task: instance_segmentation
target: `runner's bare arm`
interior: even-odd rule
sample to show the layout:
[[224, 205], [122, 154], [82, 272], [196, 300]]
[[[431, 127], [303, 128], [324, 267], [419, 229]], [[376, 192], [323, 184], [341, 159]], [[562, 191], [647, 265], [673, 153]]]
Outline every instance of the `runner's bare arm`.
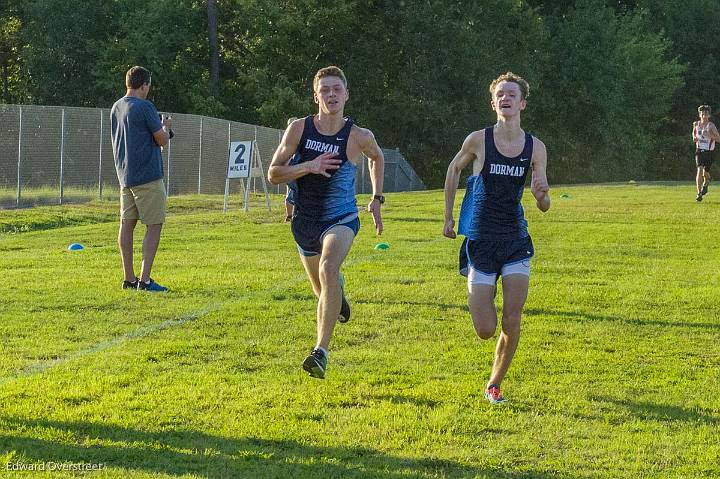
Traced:
[[370, 201], [367, 207], [368, 211], [372, 214], [377, 234], [381, 234], [383, 230], [383, 225], [381, 217], [381, 202], [374, 197], [383, 195], [384, 167], [384, 155], [373, 134], [370, 130], [359, 128], [358, 132], [359, 136], [359, 143], [362, 152], [369, 160], [368, 164], [373, 193], [373, 197]]
[[534, 143], [533, 147], [532, 166], [531, 191], [536, 200], [536, 204], [539, 209], [544, 212], [548, 211], [551, 204], [549, 192], [549, 188], [546, 171], [547, 163], [547, 154], [545, 144], [536, 138], [533, 138]]
[[[456, 238], [456, 233], [454, 229], [455, 224], [453, 214], [455, 198], [462, 170], [475, 160], [484, 162], [484, 141], [485, 135], [483, 129], [472, 133], [466, 138], [460, 150], [455, 156], [448, 166], [444, 188], [445, 202], [445, 209], [443, 235], [449, 238]], [[478, 167], [482, 169], [482, 164]]]

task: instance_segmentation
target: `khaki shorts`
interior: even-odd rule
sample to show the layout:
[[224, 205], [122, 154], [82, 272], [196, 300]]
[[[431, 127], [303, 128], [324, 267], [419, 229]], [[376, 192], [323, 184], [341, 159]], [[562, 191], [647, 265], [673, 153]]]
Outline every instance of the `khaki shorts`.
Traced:
[[122, 220], [139, 220], [146, 225], [163, 224], [165, 221], [165, 214], [167, 197], [163, 179], [159, 179], [145, 184], [129, 187], [125, 187], [121, 189], [120, 210]]

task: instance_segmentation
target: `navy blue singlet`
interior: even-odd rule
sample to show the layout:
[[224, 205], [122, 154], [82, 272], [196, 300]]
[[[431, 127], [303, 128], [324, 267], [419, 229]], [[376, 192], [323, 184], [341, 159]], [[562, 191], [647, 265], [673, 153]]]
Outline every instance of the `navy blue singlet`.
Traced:
[[486, 240], [511, 240], [528, 236], [527, 223], [521, 201], [528, 170], [530, 169], [533, 150], [533, 136], [526, 132], [524, 149], [518, 157], [508, 158], [501, 154], [495, 146], [493, 126], [485, 129], [485, 160], [481, 174], [469, 176], [465, 195], [461, 206], [458, 233], [473, 241]]
[[332, 135], [324, 135], [317, 132], [312, 115], [305, 118], [303, 133], [298, 147], [299, 159], [297, 163], [312, 161], [321, 154], [330, 151], [337, 152], [337, 158], [343, 162], [339, 169], [330, 172], [332, 176], [328, 177], [318, 174], [308, 174], [296, 179], [297, 189], [295, 196], [295, 214], [302, 218], [317, 221], [330, 221], [353, 213], [357, 214], [357, 208], [355, 196], [355, 179], [357, 168], [348, 158], [346, 150], [353, 122], [350, 118], [346, 118], [345, 124], [341, 130]]

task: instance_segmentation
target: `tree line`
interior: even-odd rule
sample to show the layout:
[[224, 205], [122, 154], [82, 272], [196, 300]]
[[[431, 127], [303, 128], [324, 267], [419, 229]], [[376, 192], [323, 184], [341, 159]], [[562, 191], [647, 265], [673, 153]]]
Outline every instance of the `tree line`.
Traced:
[[690, 127], [699, 104], [710, 104], [719, 109], [720, 85], [715, 79], [719, 69], [720, 2], [713, 0], [443, 0], [338, 0], [329, 3], [318, 0], [89, 0], [4, 0], [0, 9], [0, 71], [3, 103], [109, 107], [124, 91], [124, 73], [131, 65], [142, 64], [153, 72], [152, 100], [164, 111], [201, 114], [281, 128], [289, 116], [304, 116], [314, 110], [311, 92], [313, 74], [318, 68], [332, 64], [342, 67], [348, 76], [351, 99], [345, 110], [360, 124], [371, 128], [382, 146], [400, 148], [427, 185], [441, 186], [447, 166], [469, 132], [493, 123], [488, 86], [492, 79], [510, 69], [530, 81], [531, 91], [523, 118], [524, 128], [543, 139], [548, 148], [550, 182], [584, 182], [689, 179], [693, 167]]

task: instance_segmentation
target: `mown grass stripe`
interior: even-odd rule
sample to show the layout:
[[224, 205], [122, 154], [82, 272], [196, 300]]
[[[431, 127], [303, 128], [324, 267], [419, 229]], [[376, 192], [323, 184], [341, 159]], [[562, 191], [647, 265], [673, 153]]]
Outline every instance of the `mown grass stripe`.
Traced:
[[[98, 343], [90, 347], [73, 353], [67, 356], [39, 362], [29, 366], [13, 374], [0, 378], [0, 387], [12, 381], [24, 378], [32, 375], [41, 374], [55, 367], [117, 346], [127, 341], [144, 338], [167, 329], [176, 328], [188, 322], [199, 319], [209, 314], [220, 311], [230, 304], [239, 303], [261, 295], [265, 295], [284, 290], [290, 286], [308, 281], [306, 275], [298, 276], [292, 280], [279, 283], [270, 288], [262, 290], [231, 300], [219, 303], [213, 302], [201, 308], [174, 319], [166, 320], [158, 324], [142, 327], [106, 341]], [[368, 260], [371, 256], [365, 256], [348, 260], [343, 265], [350, 266]], [[424, 243], [430, 245], [443, 240], [437, 239]], [[394, 252], [384, 252], [385, 256], [391, 256]], [[137, 293], [141, 294], [151, 294], [149, 293]]]

